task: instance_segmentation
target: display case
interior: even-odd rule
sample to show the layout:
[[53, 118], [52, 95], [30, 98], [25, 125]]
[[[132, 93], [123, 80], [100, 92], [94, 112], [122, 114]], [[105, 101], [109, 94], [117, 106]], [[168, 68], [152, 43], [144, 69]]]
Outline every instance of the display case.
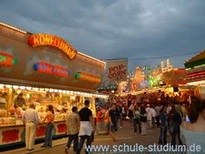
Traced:
[[[91, 103], [90, 108], [92, 111], [94, 116], [96, 115], [95, 110], [95, 99], [92, 97], [74, 94], [69, 94], [62, 91], [55, 91], [47, 89], [37, 88], [26, 88], [28, 89], [13, 88], [16, 86], [8, 87], [10, 88], [4, 86], [0, 88], [0, 92], [7, 92], [6, 103], [7, 109], [0, 109], [0, 148], [5, 145], [16, 143], [23, 143], [25, 139], [25, 126], [22, 121], [22, 117], [25, 111], [28, 107], [30, 103], [34, 103], [36, 106], [35, 110], [37, 111], [40, 122], [37, 129], [36, 136], [37, 141], [43, 139], [45, 135], [46, 125], [43, 121], [46, 116], [46, 112], [47, 105], [53, 105], [55, 113], [54, 124], [54, 129], [53, 133], [54, 137], [65, 136], [66, 134], [66, 125], [65, 123], [66, 119], [66, 115], [70, 113], [73, 106], [76, 106], [79, 110], [84, 107], [84, 100], [89, 99]], [[15, 107], [14, 103], [19, 94], [23, 94], [23, 98], [26, 104], [21, 107]]]

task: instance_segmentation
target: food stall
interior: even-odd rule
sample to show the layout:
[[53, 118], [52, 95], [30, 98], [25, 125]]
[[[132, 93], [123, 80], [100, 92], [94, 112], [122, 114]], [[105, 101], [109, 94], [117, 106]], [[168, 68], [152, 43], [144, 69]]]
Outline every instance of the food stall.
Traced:
[[203, 50], [193, 57], [188, 60], [184, 63], [188, 77], [186, 79], [187, 83], [189, 86], [193, 86], [195, 87], [194, 89], [195, 95], [205, 99], [205, 50]]
[[[57, 36], [49, 34], [33, 34], [22, 30], [4, 23], [0, 23], [0, 150], [6, 147], [24, 144], [25, 136], [25, 127], [22, 122], [21, 118], [30, 103], [35, 103], [40, 121], [45, 117], [47, 105], [53, 105], [55, 110], [55, 121], [54, 138], [57, 138], [65, 136], [66, 127], [65, 122], [65, 115], [70, 112], [73, 106], [77, 106], [79, 111], [84, 105], [84, 100], [89, 99], [91, 103], [90, 109], [92, 110], [95, 117], [95, 99], [100, 98], [107, 99], [107, 95], [96, 94], [96, 89], [100, 86], [105, 66], [104, 62], [92, 57], [76, 51], [70, 44], [63, 39]], [[45, 133], [45, 124], [41, 123], [37, 129], [36, 142], [43, 140]]]

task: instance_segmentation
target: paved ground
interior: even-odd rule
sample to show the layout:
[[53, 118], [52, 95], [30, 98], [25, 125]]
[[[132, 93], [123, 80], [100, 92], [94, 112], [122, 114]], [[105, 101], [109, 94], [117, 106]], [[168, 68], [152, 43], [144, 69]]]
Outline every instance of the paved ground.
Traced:
[[[145, 147], [149, 145], [153, 145], [153, 144], [158, 142], [159, 132], [159, 128], [149, 129], [148, 135], [144, 136], [134, 134], [133, 130], [134, 129], [129, 126], [128, 122], [124, 122], [124, 127], [119, 129], [120, 130], [113, 135], [115, 136], [117, 141], [113, 142], [110, 136], [102, 135], [95, 136], [95, 140], [92, 145], [104, 145], [109, 146], [109, 152], [92, 152], [92, 154], [99, 153], [105, 153], [109, 154], [116, 150], [116, 145], [121, 145], [120, 149], [118, 150], [127, 151], [128, 147], [131, 150], [136, 150], [134, 149], [137, 145], [142, 145]], [[35, 154], [64, 154], [64, 148], [67, 141], [67, 138], [57, 140], [53, 141], [53, 147], [51, 148], [42, 148], [40, 147], [42, 144], [35, 145], [35, 150], [29, 153]], [[19, 154], [28, 153], [25, 149], [26, 148], [21, 148], [19, 149], [13, 150], [5, 152], [2, 153], [6, 154]], [[72, 152], [72, 148], [69, 150], [69, 154], [74, 154], [74, 152]], [[121, 152], [118, 151], [114, 153], [127, 153], [129, 152]], [[84, 154], [84, 150], [82, 150], [81, 154]], [[132, 152], [134, 153], [136, 154], [136, 152]], [[130, 147], [127, 146], [130, 145]]]

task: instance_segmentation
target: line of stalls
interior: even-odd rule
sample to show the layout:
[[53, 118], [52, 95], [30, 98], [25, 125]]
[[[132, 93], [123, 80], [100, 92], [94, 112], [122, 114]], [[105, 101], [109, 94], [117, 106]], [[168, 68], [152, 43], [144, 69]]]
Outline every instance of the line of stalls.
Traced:
[[[35, 103], [38, 114], [41, 122], [46, 114], [46, 106], [52, 104], [55, 109], [55, 121], [54, 138], [64, 137], [66, 132], [65, 115], [70, 112], [73, 106], [77, 106], [79, 111], [82, 107], [85, 99], [89, 99], [91, 103], [90, 109], [92, 110], [95, 116], [96, 109], [95, 106], [96, 100], [106, 101], [107, 95], [96, 94], [96, 90], [101, 83], [105, 67], [105, 63], [97, 59], [76, 51], [70, 44], [63, 39], [57, 36], [48, 34], [32, 34], [4, 23], [0, 23], [0, 94], [0, 150], [24, 144], [25, 136], [25, 127], [22, 122], [21, 117], [30, 103]], [[40, 124], [37, 130], [36, 137], [37, 137], [36, 142], [42, 141], [44, 139], [45, 131], [45, 124]]]

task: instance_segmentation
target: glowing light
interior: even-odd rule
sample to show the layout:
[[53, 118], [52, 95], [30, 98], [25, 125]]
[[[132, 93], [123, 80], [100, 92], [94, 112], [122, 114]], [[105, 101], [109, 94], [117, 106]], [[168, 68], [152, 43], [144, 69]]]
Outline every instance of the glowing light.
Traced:
[[18, 88], [23, 90], [27, 88], [24, 86], [21, 86]]
[[205, 80], [203, 80], [201, 81], [190, 82], [186, 84], [188, 85], [196, 85], [205, 84]]
[[54, 89], [49, 89], [49, 92], [54, 92]]
[[16, 85], [11, 86], [14, 88], [12, 89], [18, 89], [20, 87]]
[[0, 65], [5, 66], [7, 66], [12, 67], [14, 63], [15, 65], [17, 62], [15, 58], [14, 60], [14, 56], [9, 54], [0, 52]]
[[0, 84], [0, 88], [3, 88], [4, 86], [4, 84]]
[[10, 85], [5, 85], [6, 88], [12, 88], [12, 86]]
[[36, 35], [31, 35], [28, 40], [28, 44], [34, 47], [38, 46], [47, 45], [53, 46], [60, 49], [61, 50], [71, 59], [74, 59], [77, 53], [77, 52], [71, 45], [61, 38], [54, 35], [48, 34], [34, 34]]
[[205, 71], [201, 71], [201, 72], [194, 73], [187, 75], [190, 77], [201, 75], [205, 74]]
[[27, 90], [31, 90], [33, 88], [29, 87], [26, 87]]
[[35, 63], [33, 67], [34, 67], [34, 70], [38, 71], [38, 72], [47, 74], [52, 75], [63, 77], [67, 77], [71, 74], [69, 70], [63, 67], [59, 66], [55, 66], [45, 62], [38, 62], [36, 63]]
[[75, 75], [75, 77], [76, 79], [85, 81], [95, 83], [100, 83], [101, 81], [101, 79], [97, 76], [90, 74], [82, 72], [77, 72]]

